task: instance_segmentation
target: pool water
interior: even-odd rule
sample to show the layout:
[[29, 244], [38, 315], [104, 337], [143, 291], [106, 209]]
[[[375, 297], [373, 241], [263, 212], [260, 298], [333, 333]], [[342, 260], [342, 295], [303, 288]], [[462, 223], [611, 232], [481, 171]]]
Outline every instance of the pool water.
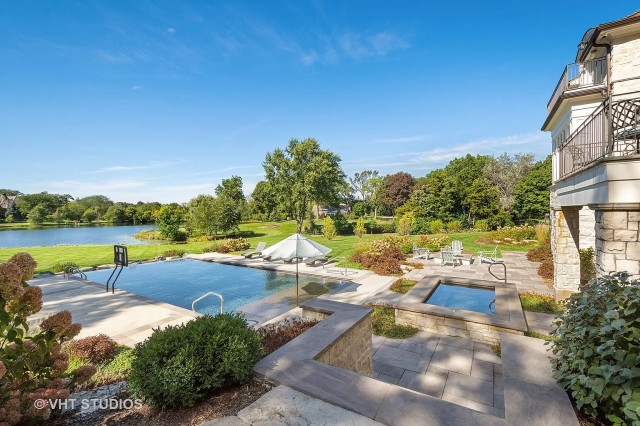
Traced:
[[425, 302], [429, 304], [464, 310], [473, 311], [491, 315], [495, 314], [495, 291], [491, 289], [478, 287], [466, 286], [440, 283], [432, 294]]
[[[116, 288], [191, 310], [192, 302], [199, 297], [211, 291], [219, 293], [224, 297], [224, 312], [234, 312], [247, 304], [247, 316], [261, 322], [269, 319], [287, 311], [296, 305], [295, 275], [272, 271], [193, 260], [179, 260], [141, 264], [134, 267], [125, 267], [116, 284]], [[299, 275], [299, 303], [339, 287], [344, 284], [334, 279]], [[195, 308], [199, 313], [216, 315], [220, 310], [220, 299], [215, 296], [210, 296], [196, 303]], [[114, 269], [86, 272], [88, 280], [105, 284]]]

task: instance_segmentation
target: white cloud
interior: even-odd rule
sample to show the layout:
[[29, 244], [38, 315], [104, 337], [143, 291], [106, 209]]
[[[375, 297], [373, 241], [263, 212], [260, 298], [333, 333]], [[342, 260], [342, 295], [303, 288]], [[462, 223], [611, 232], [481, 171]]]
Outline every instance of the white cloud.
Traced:
[[131, 90], [135, 90], [134, 91], [138, 90], [142, 88], [143, 87], [139, 85], [135, 85], [131, 87]]
[[170, 27], [168, 29], [167, 27], [167, 32], [172, 34], [175, 33], [176, 30], [174, 29], [176, 28]]
[[134, 165], [128, 166], [120, 165], [105, 167], [91, 172], [87, 172], [87, 174], [97, 174], [111, 172], [129, 171], [138, 170], [156, 169], [166, 167], [177, 163], [173, 162], [155, 162], [150, 164], [142, 165]]
[[409, 43], [402, 37], [388, 31], [385, 31], [370, 35], [359, 33], [347, 33], [340, 37], [339, 44], [345, 54], [350, 57], [356, 59], [373, 56], [384, 56], [388, 53], [394, 50], [405, 49], [409, 47]]

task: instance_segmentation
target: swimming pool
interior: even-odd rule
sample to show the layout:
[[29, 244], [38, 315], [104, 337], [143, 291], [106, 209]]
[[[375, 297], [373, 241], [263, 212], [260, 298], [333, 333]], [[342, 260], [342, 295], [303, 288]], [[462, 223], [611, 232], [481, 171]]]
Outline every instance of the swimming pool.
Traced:
[[449, 284], [440, 283], [432, 294], [424, 303], [458, 309], [473, 311], [491, 315], [495, 315], [495, 292], [493, 289], [480, 287]]
[[[296, 305], [295, 275], [272, 271], [193, 260], [181, 260], [141, 264], [134, 267], [124, 268], [116, 284], [116, 288], [191, 310], [191, 305], [194, 300], [210, 291], [220, 293], [224, 298], [224, 312], [234, 312], [242, 307], [248, 318], [261, 322], [265, 321], [287, 311]], [[343, 285], [341, 281], [330, 278], [299, 275], [300, 302], [327, 292]], [[220, 309], [220, 300], [213, 295], [196, 303], [195, 308], [198, 313], [217, 315]], [[113, 269], [86, 272], [88, 280], [105, 284]]]

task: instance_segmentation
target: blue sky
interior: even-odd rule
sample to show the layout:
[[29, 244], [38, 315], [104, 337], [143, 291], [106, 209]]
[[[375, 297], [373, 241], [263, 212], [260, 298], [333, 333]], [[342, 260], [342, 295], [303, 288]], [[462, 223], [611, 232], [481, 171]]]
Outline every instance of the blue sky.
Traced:
[[0, 148], [3, 160], [0, 169], [0, 186], [28, 192], [50, 191], [82, 196], [100, 193], [119, 201], [186, 201], [199, 193], [211, 193], [221, 179], [236, 174], [243, 177], [247, 193], [263, 176], [261, 164], [266, 152], [285, 145], [290, 138], [316, 137], [323, 146], [339, 154], [348, 175], [367, 168], [390, 174], [402, 170], [420, 176], [467, 152], [487, 154], [534, 152], [539, 160], [550, 152], [549, 136], [539, 131], [548, 101], [565, 64], [573, 60], [578, 42], [587, 28], [625, 16], [639, 7], [632, 1], [574, 3], [558, 1], [515, 2], [237, 1], [232, 2], [192, 1], [0, 1]]

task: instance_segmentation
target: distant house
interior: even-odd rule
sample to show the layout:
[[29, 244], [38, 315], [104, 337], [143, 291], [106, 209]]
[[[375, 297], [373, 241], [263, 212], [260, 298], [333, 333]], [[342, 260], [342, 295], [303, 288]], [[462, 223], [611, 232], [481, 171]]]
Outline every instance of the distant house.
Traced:
[[578, 46], [575, 62], [566, 66], [547, 105], [547, 117], [541, 130], [551, 132], [553, 168], [553, 184], [551, 188], [551, 242], [554, 261], [554, 286], [556, 298], [561, 299], [580, 289], [580, 249], [593, 248], [595, 252], [595, 263], [598, 276], [624, 270], [637, 277], [640, 272], [640, 237], [638, 229], [640, 222], [640, 10], [628, 16], [587, 30]]
[[7, 209], [16, 203], [17, 195], [13, 196], [7, 196], [4, 194], [0, 194], [0, 208]]
[[349, 215], [350, 211], [349, 206], [343, 203], [341, 203], [338, 208], [324, 205], [314, 205], [313, 212], [316, 218], [328, 216], [335, 216], [338, 212], [345, 215]]

